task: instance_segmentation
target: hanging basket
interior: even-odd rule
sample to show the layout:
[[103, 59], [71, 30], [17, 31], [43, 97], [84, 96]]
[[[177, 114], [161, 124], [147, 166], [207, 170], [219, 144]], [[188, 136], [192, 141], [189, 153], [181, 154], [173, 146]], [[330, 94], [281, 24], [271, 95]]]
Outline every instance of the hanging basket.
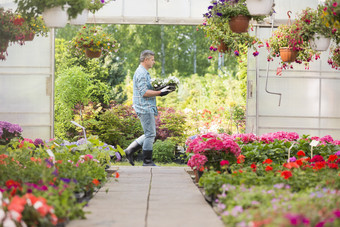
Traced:
[[24, 41], [32, 41], [34, 39], [35, 35], [35, 33], [33, 32], [27, 32], [24, 36]]
[[313, 37], [313, 39], [309, 41], [311, 46], [313, 50], [320, 51], [326, 51], [328, 48], [330, 44], [330, 38], [327, 38], [322, 35], [318, 34], [315, 34]]
[[101, 56], [101, 52], [103, 51], [92, 51], [88, 49], [86, 49], [85, 53], [86, 57], [91, 58], [98, 58]]
[[0, 43], [0, 54], [7, 51], [8, 46], [9, 44], [9, 40], [1, 40]]
[[47, 27], [52, 27], [56, 28], [65, 27], [65, 24], [66, 26], [68, 20], [67, 7], [64, 6], [64, 9], [60, 6], [56, 7], [55, 7], [48, 9], [46, 9], [42, 14], [44, 21]]
[[234, 32], [237, 33], [243, 33], [248, 31], [248, 29], [250, 18], [246, 16], [242, 15], [237, 15], [239, 16], [231, 17], [231, 18], [229, 22], [230, 29]]
[[295, 50], [293, 50], [289, 48], [285, 47], [286, 48], [280, 48], [280, 55], [283, 62], [294, 62], [296, 58], [298, 52]]
[[70, 24], [75, 25], [83, 25], [87, 22], [89, 11], [88, 9], [84, 9], [82, 13], [80, 14], [75, 18], [70, 20]]
[[273, 4], [273, 0], [247, 0], [246, 3], [247, 8], [250, 14], [256, 16], [258, 16], [269, 15], [272, 9]]

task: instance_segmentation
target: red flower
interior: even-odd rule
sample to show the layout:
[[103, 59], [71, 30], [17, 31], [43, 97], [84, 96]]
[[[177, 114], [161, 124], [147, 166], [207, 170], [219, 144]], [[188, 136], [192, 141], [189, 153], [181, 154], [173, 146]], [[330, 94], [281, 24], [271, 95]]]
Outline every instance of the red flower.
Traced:
[[273, 170], [273, 167], [272, 167], [268, 165], [265, 169], [265, 171], [269, 171]]
[[301, 150], [297, 152], [297, 156], [306, 156], [305, 152]]
[[315, 164], [314, 162], [313, 169], [315, 170], [319, 170], [325, 167], [326, 166], [326, 162], [316, 162]]
[[284, 177], [284, 179], [288, 179], [293, 176], [292, 175], [291, 171], [282, 171], [281, 174], [282, 177]]
[[328, 167], [332, 169], [338, 169], [338, 165], [335, 163], [328, 163]]
[[115, 174], [115, 178], [119, 178], [120, 176], [120, 175], [117, 171]]
[[270, 159], [265, 159], [267, 160], [263, 161], [263, 164], [271, 164], [273, 161]]
[[338, 159], [337, 155], [330, 155], [328, 159], [329, 162], [332, 162]]
[[229, 165], [229, 161], [227, 160], [223, 160], [220, 162], [220, 166]]
[[96, 179], [93, 179], [92, 183], [97, 186], [101, 183]]
[[256, 172], [256, 169], [257, 167], [255, 163], [254, 163], [250, 165], [252, 166], [250, 167], [254, 170], [251, 171]]
[[20, 183], [13, 180], [9, 180], [5, 183], [7, 187], [8, 189], [9, 187], [9, 189], [13, 187], [16, 188], [18, 187], [21, 188], [21, 184]]

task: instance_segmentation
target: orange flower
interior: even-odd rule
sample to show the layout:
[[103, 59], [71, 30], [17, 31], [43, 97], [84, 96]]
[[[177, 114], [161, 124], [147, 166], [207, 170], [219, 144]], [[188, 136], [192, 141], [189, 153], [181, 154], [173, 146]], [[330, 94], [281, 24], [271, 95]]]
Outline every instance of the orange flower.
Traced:
[[119, 178], [120, 176], [120, 175], [117, 171], [115, 174], [115, 178]]
[[245, 156], [243, 155], [239, 155], [237, 158], [237, 163], [240, 164], [244, 162], [245, 160]]
[[270, 159], [265, 159], [267, 160], [263, 161], [263, 164], [271, 164], [273, 161]]
[[295, 168], [299, 168], [299, 164], [298, 166], [297, 162], [290, 162], [288, 163], [284, 163], [283, 166], [289, 169]]
[[288, 179], [293, 176], [292, 175], [291, 171], [282, 171], [281, 174], [282, 177], [284, 177], [284, 179]]
[[96, 179], [93, 179], [92, 183], [97, 186], [101, 183]]
[[273, 170], [273, 167], [272, 167], [268, 165], [265, 169], [265, 171], [269, 171]]

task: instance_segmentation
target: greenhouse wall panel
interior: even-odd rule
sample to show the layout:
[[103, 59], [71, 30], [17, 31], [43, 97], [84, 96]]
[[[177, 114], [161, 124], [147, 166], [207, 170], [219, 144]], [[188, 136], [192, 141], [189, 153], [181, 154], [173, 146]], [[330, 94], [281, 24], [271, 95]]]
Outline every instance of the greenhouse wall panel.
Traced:
[[50, 37], [35, 37], [34, 41], [28, 42], [21, 46], [18, 44], [12, 45], [8, 47], [8, 55], [6, 60], [0, 62], [0, 120], [18, 124], [23, 128], [23, 136], [31, 139], [39, 138], [48, 139], [53, 137], [53, 96], [52, 63], [54, 59], [52, 61], [52, 42]]

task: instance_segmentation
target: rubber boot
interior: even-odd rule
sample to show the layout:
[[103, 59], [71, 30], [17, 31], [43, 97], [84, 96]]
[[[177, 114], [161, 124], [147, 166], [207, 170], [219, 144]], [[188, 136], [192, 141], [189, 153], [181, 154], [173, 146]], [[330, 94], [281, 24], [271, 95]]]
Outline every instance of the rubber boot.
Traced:
[[143, 150], [143, 166], [156, 166], [152, 160], [152, 152], [154, 151], [150, 150]]
[[126, 157], [131, 165], [134, 166], [133, 154], [141, 148], [142, 146], [135, 141], [131, 143], [124, 151], [126, 155]]

